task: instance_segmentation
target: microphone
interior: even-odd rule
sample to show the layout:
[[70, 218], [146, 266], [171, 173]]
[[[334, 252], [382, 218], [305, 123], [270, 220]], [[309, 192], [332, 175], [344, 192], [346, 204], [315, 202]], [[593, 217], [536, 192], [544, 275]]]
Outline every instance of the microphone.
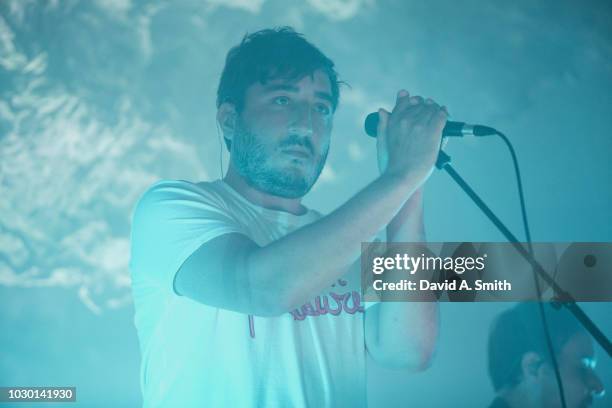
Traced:
[[[491, 127], [480, 125], [469, 124], [462, 122], [447, 121], [442, 133], [442, 137], [483, 136], [497, 135], [498, 131]], [[368, 114], [365, 120], [365, 132], [372, 137], [377, 137], [377, 129], [379, 121], [379, 116], [378, 111]]]

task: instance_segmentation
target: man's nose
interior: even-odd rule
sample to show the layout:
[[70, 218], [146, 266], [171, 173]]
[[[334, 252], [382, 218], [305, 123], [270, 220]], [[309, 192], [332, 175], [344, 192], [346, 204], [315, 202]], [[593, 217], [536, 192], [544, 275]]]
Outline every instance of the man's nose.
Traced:
[[312, 111], [309, 104], [300, 104], [296, 107], [290, 126], [290, 133], [299, 135], [303, 137], [307, 136], [308, 137], [312, 136], [313, 132]]

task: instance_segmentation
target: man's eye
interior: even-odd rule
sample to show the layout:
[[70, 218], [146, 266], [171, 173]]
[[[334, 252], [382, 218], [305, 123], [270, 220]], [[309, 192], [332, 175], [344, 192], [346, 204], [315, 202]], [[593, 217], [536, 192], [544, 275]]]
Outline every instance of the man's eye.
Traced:
[[330, 109], [327, 105], [323, 104], [317, 104], [316, 107], [317, 112], [322, 113], [320, 114], [326, 115], [330, 114], [331, 110]]
[[279, 105], [288, 105], [289, 103], [289, 98], [285, 96], [281, 96], [274, 98], [274, 104]]

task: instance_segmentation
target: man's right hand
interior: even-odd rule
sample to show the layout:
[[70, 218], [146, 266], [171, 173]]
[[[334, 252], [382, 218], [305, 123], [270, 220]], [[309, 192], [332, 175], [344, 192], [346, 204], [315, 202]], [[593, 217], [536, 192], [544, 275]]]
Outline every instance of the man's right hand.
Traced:
[[379, 168], [381, 173], [402, 180], [410, 178], [418, 180], [420, 186], [431, 174], [439, 152], [441, 141], [442, 131], [446, 123], [448, 115], [446, 109], [430, 99], [425, 99], [419, 96], [410, 96], [406, 90], [400, 90], [397, 95], [396, 104], [391, 114], [383, 109], [379, 110], [380, 119], [377, 131], [377, 144]]

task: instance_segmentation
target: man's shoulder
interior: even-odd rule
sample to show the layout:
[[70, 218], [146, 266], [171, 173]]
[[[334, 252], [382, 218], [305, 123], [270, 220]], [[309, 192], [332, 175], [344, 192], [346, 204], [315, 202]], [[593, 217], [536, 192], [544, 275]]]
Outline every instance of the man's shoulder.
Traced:
[[205, 192], [218, 190], [217, 185], [220, 180], [196, 182], [180, 179], [162, 179], [153, 183], [145, 190], [145, 194], [152, 192], [162, 191], [170, 193], [195, 192]]
[[193, 182], [185, 180], [173, 179], [163, 179], [157, 181], [149, 186], [141, 195], [138, 202], [153, 200], [179, 198], [188, 200], [190, 199], [199, 200], [208, 198], [211, 199], [218, 198], [220, 194], [220, 190], [218, 186], [218, 180], [202, 182]]
[[[180, 213], [197, 211], [199, 214], [224, 215], [234, 218], [240, 214], [257, 214], [265, 218], [268, 213], [272, 219], [278, 221], [294, 217], [279, 217], [277, 211], [269, 210], [251, 203], [228, 185], [220, 179], [211, 181], [193, 182], [185, 180], [162, 179], [149, 186], [140, 197], [134, 208], [133, 215], [148, 213], [155, 219], [160, 214], [175, 216]], [[306, 213], [299, 217], [298, 224], [307, 224], [322, 218], [324, 214], [311, 208], [306, 208]]]
[[185, 180], [171, 179], [163, 179], [155, 182], [148, 187], [141, 195], [135, 204], [133, 211], [133, 216], [140, 213], [161, 210], [170, 210], [174, 211], [183, 208], [200, 209], [225, 208], [225, 200], [222, 189], [218, 185], [218, 181], [194, 182]]

